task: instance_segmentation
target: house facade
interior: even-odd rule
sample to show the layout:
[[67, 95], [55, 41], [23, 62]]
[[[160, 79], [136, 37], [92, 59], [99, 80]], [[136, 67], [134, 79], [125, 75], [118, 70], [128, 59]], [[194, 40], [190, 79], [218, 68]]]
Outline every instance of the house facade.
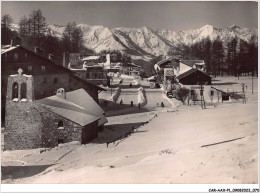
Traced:
[[22, 46], [20, 38], [15, 38], [11, 45], [7, 48], [1, 50], [1, 57], [2, 61], [1, 63], [2, 71], [1, 69], [2, 93], [1, 97], [2, 103], [2, 120], [4, 120], [5, 108], [5, 98], [7, 90], [7, 84], [8, 76], [16, 73], [19, 68], [23, 69], [23, 73], [29, 75], [33, 75], [34, 79], [34, 96], [35, 100], [36, 100], [54, 95], [59, 88], [63, 88], [67, 91], [71, 91], [82, 88], [98, 103], [98, 92], [104, 89], [93, 84], [75, 75], [73, 71], [61, 65], [59, 65], [52, 61], [52, 59], [44, 57], [39, 49], [36, 49], [34, 52]]
[[140, 74], [141, 67], [133, 63], [124, 63], [126, 64], [122, 64], [122, 66], [120, 68], [120, 73], [128, 75], [134, 75], [139, 76]]

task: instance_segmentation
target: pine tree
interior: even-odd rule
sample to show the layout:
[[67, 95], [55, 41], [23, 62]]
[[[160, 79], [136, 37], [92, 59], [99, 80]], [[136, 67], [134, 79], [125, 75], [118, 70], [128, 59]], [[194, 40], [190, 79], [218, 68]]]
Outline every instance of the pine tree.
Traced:
[[3, 15], [1, 19], [1, 44], [4, 45], [9, 44], [12, 38], [16, 36], [17, 36], [17, 32], [11, 30], [11, 25], [13, 22], [13, 20], [9, 14], [5, 14], [7, 15]]
[[71, 22], [69, 22], [66, 27], [64, 31], [62, 39], [64, 47], [64, 50], [68, 52], [75, 52], [73, 53], [79, 52], [82, 47], [82, 42], [83, 34], [80, 28], [78, 27], [77, 26], [75, 22], [69, 23]]
[[20, 38], [24, 39], [28, 38], [29, 34], [28, 27], [28, 20], [26, 16], [25, 16], [21, 18], [19, 22], [19, 32]]
[[224, 51], [222, 41], [221, 41], [219, 36], [213, 41], [212, 45], [211, 56], [211, 60], [214, 71], [214, 72], [215, 77], [216, 75], [220, 75], [222, 70], [223, 70], [223, 66], [221, 65], [223, 65]]
[[46, 20], [42, 13], [40, 9], [36, 10], [34, 10], [30, 15], [29, 25], [29, 29], [31, 38], [33, 38], [37, 46], [40, 47], [41, 45], [42, 40], [45, 35], [45, 34], [47, 30], [47, 25], [45, 20]]

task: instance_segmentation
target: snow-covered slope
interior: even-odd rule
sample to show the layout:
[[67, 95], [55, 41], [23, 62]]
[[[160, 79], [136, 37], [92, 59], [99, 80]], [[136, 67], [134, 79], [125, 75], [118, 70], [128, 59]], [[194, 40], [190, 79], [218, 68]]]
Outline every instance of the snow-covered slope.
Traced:
[[[146, 27], [136, 28], [125, 28], [121, 27], [112, 29], [102, 26], [92, 26], [85, 24], [79, 24], [78, 27], [82, 28], [83, 36], [83, 40], [84, 46], [97, 52], [99, 52], [102, 50], [117, 50], [122, 51], [131, 55], [134, 57], [147, 57], [157, 55], [166, 55], [169, 50], [176, 49], [178, 45], [190, 45], [194, 43], [198, 42], [204, 38], [208, 37], [212, 40], [214, 40], [219, 36], [222, 41], [226, 42], [235, 37], [249, 42], [252, 37], [258, 35], [258, 30], [254, 28], [250, 29], [233, 25], [227, 28], [216, 28], [210, 25], [206, 25], [200, 28], [196, 29], [175, 32], [174, 30], [162, 29], [154, 30], [150, 28]], [[48, 33], [59, 38], [61, 38], [65, 28], [64, 26], [53, 25], [49, 25]], [[12, 29], [18, 31], [19, 27], [17, 24], [12, 25]]]

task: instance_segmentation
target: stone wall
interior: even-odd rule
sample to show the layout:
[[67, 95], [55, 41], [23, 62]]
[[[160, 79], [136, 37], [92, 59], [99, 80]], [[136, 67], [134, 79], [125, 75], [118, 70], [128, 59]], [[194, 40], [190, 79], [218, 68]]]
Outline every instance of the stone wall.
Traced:
[[42, 147], [41, 138], [41, 127], [42, 129], [41, 114], [37, 110], [37, 106], [30, 102], [19, 102], [7, 101], [6, 108], [6, 119], [4, 139], [5, 143], [5, 150], [26, 149], [37, 148]]
[[[62, 139], [64, 144], [65, 143], [73, 141], [79, 141], [81, 142], [82, 129], [83, 127], [75, 123], [56, 114], [38, 105], [38, 109], [42, 116], [41, 118], [42, 124], [43, 126], [41, 130], [42, 132], [42, 143], [43, 147], [54, 147], [58, 145], [58, 139]], [[59, 128], [58, 125], [59, 121], [63, 121], [63, 129]]]
[[[66, 92], [67, 92], [83, 88], [90, 96], [94, 98], [95, 101], [98, 101], [98, 90], [92, 86], [84, 83], [71, 76], [68, 74], [51, 74], [47, 75], [38, 75], [34, 77], [34, 85], [35, 100], [55, 95], [57, 90], [60, 88], [64, 88]], [[54, 82], [54, 79], [58, 80], [56, 81], [58, 82]]]

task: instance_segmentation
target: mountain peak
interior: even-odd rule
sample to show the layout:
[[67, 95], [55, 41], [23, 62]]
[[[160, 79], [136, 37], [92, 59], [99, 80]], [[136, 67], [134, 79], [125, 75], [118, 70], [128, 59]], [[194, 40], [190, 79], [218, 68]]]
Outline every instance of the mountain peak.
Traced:
[[234, 24], [229, 27], [230, 28], [240, 28], [238, 25]]
[[200, 29], [214, 30], [213, 29], [215, 28], [211, 25], [208, 24], [204, 26]]

